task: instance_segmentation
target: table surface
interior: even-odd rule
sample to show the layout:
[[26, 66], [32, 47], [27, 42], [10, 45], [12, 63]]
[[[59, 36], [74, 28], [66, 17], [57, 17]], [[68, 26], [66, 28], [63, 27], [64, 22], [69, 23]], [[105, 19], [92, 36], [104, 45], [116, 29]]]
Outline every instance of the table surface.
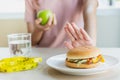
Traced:
[[[54, 49], [56, 48], [32, 48], [32, 50], [30, 54], [31, 56], [36, 57], [40, 57], [40, 55], [43, 59], [43, 62], [35, 69], [27, 71], [18, 72], [12, 73], [0, 73], [0, 80], [120, 80], [120, 75], [119, 77], [120, 72], [120, 68], [114, 69], [116, 70], [106, 71], [108, 72], [93, 75], [85, 76], [74, 76], [60, 73], [60, 72], [53, 69], [47, 66], [46, 61], [49, 57], [60, 54], [66, 53], [67, 51], [67, 49], [60, 48]], [[102, 54], [105, 54], [113, 56], [119, 59], [120, 61], [120, 48], [101, 48]], [[7, 48], [2, 48], [1, 46], [0, 51], [0, 58], [8, 57], [10, 56], [9, 51], [9, 49]]]

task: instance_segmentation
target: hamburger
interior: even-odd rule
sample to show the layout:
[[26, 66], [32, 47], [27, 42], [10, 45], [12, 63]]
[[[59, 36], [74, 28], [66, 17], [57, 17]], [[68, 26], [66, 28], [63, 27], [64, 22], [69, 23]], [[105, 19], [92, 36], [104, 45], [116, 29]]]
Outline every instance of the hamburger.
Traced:
[[67, 66], [71, 68], [81, 68], [82, 69], [93, 68], [101, 64], [102, 62], [103, 64], [105, 60], [104, 59], [102, 55], [101, 54], [100, 48], [99, 50], [97, 47], [89, 46], [82, 46], [84, 47], [80, 47], [74, 48], [68, 51], [67, 56], [65, 61], [66, 65]]

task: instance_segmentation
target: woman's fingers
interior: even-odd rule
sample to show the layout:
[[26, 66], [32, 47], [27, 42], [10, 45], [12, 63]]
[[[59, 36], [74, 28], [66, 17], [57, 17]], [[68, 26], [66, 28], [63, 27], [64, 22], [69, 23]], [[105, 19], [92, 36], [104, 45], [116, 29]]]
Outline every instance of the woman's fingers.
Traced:
[[72, 44], [74, 48], [76, 47], [80, 47], [78, 46], [82, 45], [77, 42], [79, 41], [73, 41]]
[[50, 26], [51, 28], [54, 27], [57, 23], [56, 17], [55, 14], [53, 14], [52, 25]]
[[45, 29], [45, 28], [40, 26], [40, 24], [36, 24], [36, 27], [40, 30], [44, 31]]
[[82, 33], [84, 39], [90, 41], [88, 40], [92, 40], [91, 39], [87, 33], [83, 28], [80, 28], [80, 32]]
[[78, 27], [76, 27], [78, 26], [73, 23], [71, 24], [67, 23], [65, 27], [65, 30], [70, 39], [72, 43], [71, 44], [65, 43], [65, 44], [68, 48], [72, 48], [69, 46], [76, 47], [90, 45], [92, 45], [92, 43], [93, 45], [92, 40], [85, 30], [82, 28], [80, 28], [80, 31]]
[[[49, 30], [49, 28], [53, 26], [53, 22], [52, 24], [53, 20], [53, 16], [50, 16], [48, 21], [46, 25], [40, 25], [40, 24], [42, 20], [40, 17], [40, 19], [36, 19], [35, 22], [36, 25], [39, 29], [44, 31]], [[56, 22], [55, 21], [55, 23], [56, 23]]]
[[55, 14], [53, 16], [53, 20], [52, 23], [54, 27], [57, 23], [57, 20]]
[[49, 27], [45, 26], [40, 25], [40, 24], [42, 20], [41, 17], [40, 19], [36, 19], [35, 22], [35, 24], [38, 29], [44, 31], [49, 29], [47, 28]]
[[73, 48], [72, 44], [66, 41], [65, 40], [64, 44], [68, 49], [72, 49]]
[[56, 17], [54, 13], [53, 16], [51, 16], [50, 15], [49, 20], [47, 24], [46, 27], [48, 27], [48, 29], [54, 27], [57, 23]]
[[52, 25], [53, 17], [54, 16], [50, 16], [47, 24], [45, 25], [47, 26], [51, 26]]
[[69, 38], [70, 38], [71, 41], [75, 41], [75, 38], [72, 36], [67, 27], [64, 28], [66, 33], [67, 33]]
[[41, 18], [37, 19], [35, 21], [36, 24], [40, 24], [42, 20]]
[[65, 27], [67, 27], [69, 32], [75, 39], [76, 40], [80, 39], [78, 38], [76, 33], [71, 24], [69, 23], [67, 23], [67, 26]]
[[79, 29], [75, 23], [72, 23], [72, 26], [75, 31], [78, 38], [82, 40], [83, 38], [83, 37]]
[[44, 30], [44, 27], [41, 27], [40, 24], [42, 20], [40, 17], [39, 19], [37, 19], [35, 20], [35, 24], [37, 27], [38, 28], [41, 30]]

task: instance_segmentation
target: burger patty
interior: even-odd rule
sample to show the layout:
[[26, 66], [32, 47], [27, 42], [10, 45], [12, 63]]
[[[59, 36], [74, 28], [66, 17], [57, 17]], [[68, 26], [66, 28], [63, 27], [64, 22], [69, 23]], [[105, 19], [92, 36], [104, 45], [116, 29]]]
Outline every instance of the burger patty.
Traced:
[[80, 63], [78, 62], [86, 63], [87, 61], [87, 59], [70, 59], [66, 58], [67, 61], [73, 63]]
[[[94, 64], [100, 62], [102, 58], [94, 57], [96, 58], [92, 58], [82, 59], [70, 59], [66, 58], [66, 62], [67, 61], [71, 63], [82, 64]], [[96, 59], [96, 61], [92, 61], [95, 59]]]

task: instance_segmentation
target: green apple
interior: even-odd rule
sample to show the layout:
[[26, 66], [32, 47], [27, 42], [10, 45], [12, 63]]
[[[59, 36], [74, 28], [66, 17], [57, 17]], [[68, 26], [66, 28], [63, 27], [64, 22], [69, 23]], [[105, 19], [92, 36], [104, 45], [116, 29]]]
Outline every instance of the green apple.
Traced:
[[48, 10], [42, 10], [37, 13], [37, 18], [41, 18], [42, 20], [43, 21], [39, 24], [43, 25], [47, 24], [48, 21], [50, 16], [54, 16], [53, 15], [52, 11]]

